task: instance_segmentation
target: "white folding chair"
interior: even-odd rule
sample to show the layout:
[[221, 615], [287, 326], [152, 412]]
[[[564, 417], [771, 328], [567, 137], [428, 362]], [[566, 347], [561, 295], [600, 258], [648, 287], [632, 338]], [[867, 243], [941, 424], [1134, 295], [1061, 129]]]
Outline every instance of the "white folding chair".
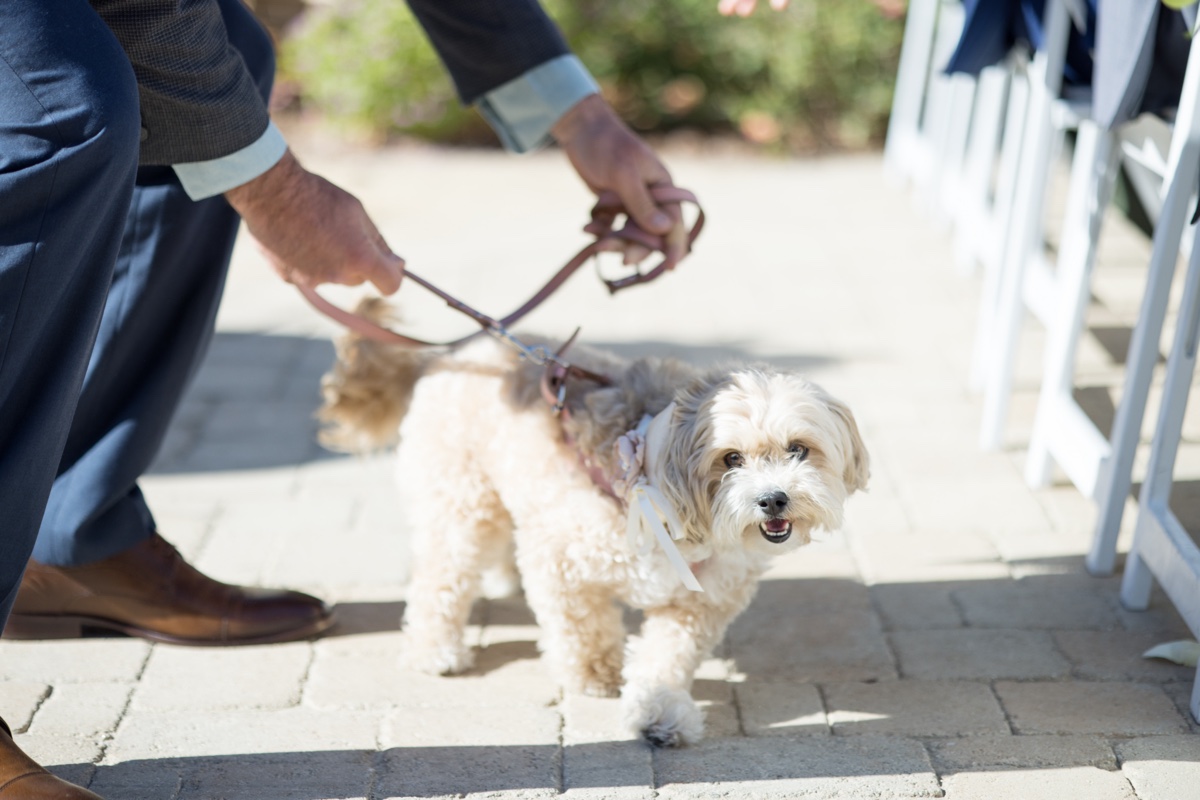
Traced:
[[[953, 210], [955, 260], [959, 273], [968, 278], [981, 263], [989, 274], [999, 272], [998, 253], [1007, 210], [1011, 208], [1012, 185], [1016, 167], [1010, 165], [1020, 151], [1016, 143], [1003, 138], [1003, 131], [1023, 126], [1025, 96], [1015, 96], [1009, 104], [1011, 69], [1005, 65], [985, 68], [977, 78], [960, 180], [954, 195], [947, 199]], [[993, 190], [993, 172], [996, 166], [997, 152], [1000, 156], [999, 174], [1001, 178]], [[1022, 118], [1006, 123], [1004, 119], [1019, 108]]]
[[885, 144], [883, 163], [887, 174], [901, 180], [914, 179], [922, 151], [922, 116], [933, 57], [933, 48], [940, 0], [911, 0], [908, 8]]
[[1001, 446], [1011, 393], [1021, 324], [1026, 306], [1045, 324], [1055, 285], [1044, 259], [1043, 222], [1046, 188], [1052, 165], [1067, 129], [1077, 124], [1082, 113], [1061, 100], [1062, 79], [1074, 0], [1049, 0], [1045, 6], [1044, 47], [1036, 53], [1028, 67], [1028, 96], [1015, 179], [1010, 221], [1004, 232], [999, 274], [986, 281], [980, 307], [980, 325], [972, 360], [972, 384], [982, 387], [984, 394], [980, 446], [993, 451]]
[[[1045, 373], [1026, 469], [1027, 482], [1036, 487], [1048, 483], [1052, 464], [1057, 462], [1078, 489], [1097, 503], [1097, 522], [1086, 566], [1096, 575], [1112, 574], [1120, 525], [1132, 480], [1132, 471], [1154, 369], [1159, 357], [1159, 345], [1171, 287], [1181, 248], [1190, 248], [1190, 232], [1186, 227], [1200, 167], [1200, 153], [1195, 142], [1200, 131], [1200, 38], [1192, 43], [1183, 90], [1164, 171], [1161, 208], [1155, 224], [1145, 290], [1130, 345], [1123, 386], [1110, 437], [1105, 438], [1074, 400], [1072, 378], [1076, 342], [1081, 332], [1090, 283], [1091, 255], [1064, 264], [1074, 275], [1064, 281], [1055, 315], [1059, 320], [1050, 340]], [[1114, 162], [1113, 137], [1102, 137], [1089, 125], [1083, 126], [1097, 141], [1093, 163]], [[1093, 174], [1091, 190], [1101, 201], [1107, 196], [1113, 175]]]
[[[1200, 248], [1192, 247], [1174, 337], [1167, 363], [1164, 393], [1153, 438], [1146, 478], [1139, 493], [1138, 512], [1133, 541], [1122, 579], [1121, 598], [1125, 606], [1134, 610], [1145, 610], [1149, 605], [1152, 586], [1156, 578], [1194, 634], [1200, 639], [1200, 551], [1171, 509], [1170, 500], [1175, 462], [1197, 356], [1197, 341], [1200, 336]], [[1173, 185], [1181, 192], [1195, 183], [1200, 162], [1200, 130], [1193, 108]], [[1200, 81], [1200, 65], [1194, 44], [1185, 80], [1185, 96], [1194, 97]], [[1200, 670], [1198, 666], [1189, 704], [1192, 717], [1200, 723]]]
[[920, 201], [941, 224], [946, 224], [953, 214], [970, 124], [975, 80], [967, 75], [944, 75], [942, 70], [956, 44], [962, 28], [963, 10], [959, 0], [913, 0], [907, 17], [884, 155], [885, 172], [894, 179], [911, 182]]

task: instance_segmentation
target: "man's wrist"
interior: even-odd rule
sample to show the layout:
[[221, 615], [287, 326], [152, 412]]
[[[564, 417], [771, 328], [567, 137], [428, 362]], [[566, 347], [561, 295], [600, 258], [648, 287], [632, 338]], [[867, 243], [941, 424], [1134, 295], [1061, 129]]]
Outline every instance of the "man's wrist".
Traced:
[[286, 196], [297, 189], [296, 180], [302, 169], [289, 148], [272, 167], [249, 181], [226, 191], [224, 195], [228, 202], [243, 216], [257, 208], [272, 197]]
[[567, 146], [582, 132], [593, 128], [598, 121], [619, 122], [615, 113], [599, 94], [586, 96], [565, 112], [551, 128], [550, 133], [561, 146]]
[[219, 158], [207, 161], [174, 164], [173, 168], [183, 188], [190, 198], [197, 201], [222, 194], [262, 174], [276, 164], [287, 149], [287, 144], [282, 135], [272, 122], [268, 122], [268, 126], [259, 139], [238, 151]]
[[488, 92], [476, 102], [476, 107], [496, 132], [507, 150], [520, 153], [536, 150], [549, 142], [551, 128], [566, 112], [583, 98], [598, 93], [599, 87], [576, 56], [568, 54], [544, 63], [515, 79]]

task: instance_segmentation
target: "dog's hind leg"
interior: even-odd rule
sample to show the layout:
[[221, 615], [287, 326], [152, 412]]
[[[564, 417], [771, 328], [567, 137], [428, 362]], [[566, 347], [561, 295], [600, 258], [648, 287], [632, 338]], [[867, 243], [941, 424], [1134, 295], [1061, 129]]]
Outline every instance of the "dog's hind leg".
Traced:
[[456, 481], [435, 486], [430, 482], [424, 483], [421, 501], [413, 505], [414, 575], [408, 590], [401, 658], [401, 666], [433, 674], [457, 673], [469, 668], [474, 660], [465, 640], [465, 632], [471, 608], [481, 591], [481, 570], [504, 548], [511, 537], [511, 520], [496, 495], [476, 482]]
[[[518, 531], [518, 559], [527, 602], [537, 619], [540, 630], [540, 647], [552, 672], [568, 692], [600, 696], [615, 696], [620, 688], [625, 632], [619, 607], [614, 603], [612, 589], [586, 581], [581, 575], [597, 567], [579, 560], [569, 551], [567, 543], [588, 541], [590, 533], [573, 531], [564, 526], [550, 525], [541, 536], [532, 537], [525, 531]], [[578, 504], [566, 503], [583, 518], [590, 518]], [[607, 555], [595, 552], [596, 559], [607, 560]]]

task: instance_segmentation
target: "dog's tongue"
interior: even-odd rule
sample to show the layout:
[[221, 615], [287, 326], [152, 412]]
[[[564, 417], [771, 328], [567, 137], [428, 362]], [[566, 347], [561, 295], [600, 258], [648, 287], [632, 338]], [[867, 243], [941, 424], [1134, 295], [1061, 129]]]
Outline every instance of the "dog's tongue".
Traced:
[[780, 533], [787, 530], [789, 524], [785, 519], [774, 518], [766, 521], [764, 524], [765, 529], [769, 532], [774, 533]]

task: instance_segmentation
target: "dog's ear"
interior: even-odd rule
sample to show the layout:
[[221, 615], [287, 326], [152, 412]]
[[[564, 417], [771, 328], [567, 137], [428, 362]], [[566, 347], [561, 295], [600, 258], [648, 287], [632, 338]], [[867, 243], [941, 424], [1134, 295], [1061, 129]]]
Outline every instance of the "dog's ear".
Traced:
[[848, 406], [836, 399], [829, 398], [828, 403], [831, 410], [839, 420], [842, 437], [842, 449], [845, 455], [845, 463], [843, 478], [848, 494], [865, 489], [870, 475], [869, 456], [853, 415]]

